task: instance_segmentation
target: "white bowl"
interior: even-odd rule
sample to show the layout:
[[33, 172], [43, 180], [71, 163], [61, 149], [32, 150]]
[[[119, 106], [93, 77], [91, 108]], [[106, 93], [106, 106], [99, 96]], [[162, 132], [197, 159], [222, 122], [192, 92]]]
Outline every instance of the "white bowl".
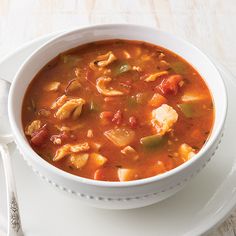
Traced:
[[[168, 33], [144, 26], [116, 24], [117, 25], [103, 25], [81, 28], [63, 34], [54, 38], [46, 43], [34, 52], [23, 64], [17, 73], [12, 84], [9, 97], [9, 115], [12, 131], [17, 145], [24, 158], [33, 169], [40, 176], [56, 187], [75, 196], [91, 205], [98, 207], [116, 209], [125, 209], [141, 207], [152, 204], [167, 198], [181, 189], [194, 176], [204, 167], [214, 154], [220, 141], [226, 116], [227, 106], [227, 97], [224, 83], [217, 69], [205, 54], [191, 44]], [[21, 111], [24, 95], [29, 84], [40, 69], [49, 61], [62, 52], [82, 44], [95, 41], [107, 39], [118, 39], [140, 40], [159, 45], [176, 53], [188, 61], [202, 75], [211, 91], [214, 100], [215, 108], [215, 120], [213, 130], [211, 136], [204, 146], [195, 157], [176, 168], [165, 173], [152, 177], [144, 179], [127, 182], [113, 182], [97, 181], [76, 176], [63, 171], [50, 164], [40, 157], [30, 146], [24, 134], [21, 119]]]

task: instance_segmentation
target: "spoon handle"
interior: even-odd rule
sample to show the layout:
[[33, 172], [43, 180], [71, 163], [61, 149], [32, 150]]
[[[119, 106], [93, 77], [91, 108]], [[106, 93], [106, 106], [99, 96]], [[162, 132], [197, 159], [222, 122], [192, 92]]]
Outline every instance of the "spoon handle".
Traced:
[[7, 200], [8, 208], [7, 206], [8, 216], [8, 236], [23, 236], [23, 232], [21, 227], [21, 223], [18, 205], [17, 195], [16, 193], [16, 189], [12, 168], [11, 159], [9, 155], [8, 146], [5, 144], [0, 144], [0, 152], [2, 157], [5, 176], [6, 182], [7, 196]]

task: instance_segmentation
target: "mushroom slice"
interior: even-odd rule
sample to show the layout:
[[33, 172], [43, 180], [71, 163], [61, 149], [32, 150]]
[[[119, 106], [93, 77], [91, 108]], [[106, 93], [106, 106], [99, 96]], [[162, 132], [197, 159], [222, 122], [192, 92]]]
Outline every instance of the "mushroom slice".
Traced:
[[53, 81], [55, 82], [50, 82], [46, 87], [45, 85], [44, 90], [49, 92], [50, 91], [57, 91], [59, 89], [60, 83], [61, 82]]
[[176, 123], [178, 119], [178, 115], [176, 111], [170, 106], [166, 104], [164, 104], [162, 105], [156, 109], [155, 108], [152, 112], [152, 116], [153, 118], [151, 122], [156, 129], [158, 134], [162, 136], [163, 135], [167, 132], [171, 131], [172, 126]]
[[110, 51], [106, 54], [98, 56], [95, 60], [90, 63], [89, 65], [91, 69], [95, 70], [99, 67], [105, 67], [110, 64], [117, 59], [114, 54]]
[[65, 95], [60, 96], [62, 97], [57, 98], [55, 102], [51, 105], [51, 109], [55, 109], [61, 106], [66, 102], [67, 98], [67, 96]]
[[88, 151], [90, 148], [89, 144], [86, 141], [85, 143], [75, 144], [76, 145], [66, 144], [64, 145], [57, 150], [55, 155], [53, 159], [53, 161], [58, 161], [60, 160], [66, 156], [72, 153], [76, 153], [81, 152]]
[[90, 154], [91, 162], [92, 160], [94, 164], [98, 167], [102, 166], [103, 165], [107, 162], [107, 158], [100, 154], [96, 153], [92, 153]]
[[25, 131], [25, 134], [32, 137], [33, 133], [41, 128], [41, 121], [39, 120], [35, 120], [29, 125], [28, 125]]
[[195, 154], [194, 150], [195, 151], [192, 147], [187, 144], [184, 143], [183, 145], [182, 143], [178, 150], [178, 152], [182, 160], [185, 162], [190, 159], [195, 155]]
[[121, 128], [115, 128], [104, 132], [104, 134], [107, 138], [108, 139], [114, 144], [119, 147], [123, 147], [126, 146], [132, 142], [135, 136], [135, 132], [132, 130], [128, 128], [124, 128], [125, 127]]
[[119, 181], [123, 182], [125, 181], [129, 181], [137, 179], [138, 176], [137, 175], [136, 171], [132, 169], [123, 168], [119, 168], [118, 171], [118, 175]]
[[136, 160], [139, 158], [138, 154], [135, 149], [130, 146], [127, 146], [121, 150], [121, 153], [127, 157], [131, 159]]
[[85, 100], [80, 98], [76, 99], [72, 99], [64, 103], [58, 110], [55, 115], [57, 119], [63, 120], [69, 118], [71, 116], [74, 120], [78, 118], [80, 115], [82, 110], [82, 106], [85, 104]]
[[123, 92], [115, 90], [111, 88], [107, 88], [107, 84], [112, 80], [112, 78], [104, 76], [100, 77], [99, 77], [96, 82], [96, 87], [99, 93], [106, 96], [118, 96], [123, 95]]
[[79, 169], [86, 165], [87, 161], [88, 161], [89, 155], [88, 153], [77, 153], [75, 154], [71, 154], [70, 157], [71, 164], [77, 169]]
[[160, 77], [168, 74], [168, 71], [159, 71], [161, 72], [157, 72], [150, 75], [144, 79], [144, 81], [149, 82], [157, 81], [155, 80], [158, 79]]

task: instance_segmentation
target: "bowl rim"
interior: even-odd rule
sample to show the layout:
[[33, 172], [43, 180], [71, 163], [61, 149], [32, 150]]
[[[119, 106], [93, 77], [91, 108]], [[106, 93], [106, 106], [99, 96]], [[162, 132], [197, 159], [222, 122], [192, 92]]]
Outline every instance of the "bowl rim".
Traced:
[[[10, 124], [13, 132], [14, 138], [17, 144], [23, 150], [23, 155], [27, 154], [31, 158], [29, 159], [33, 158], [39, 165], [44, 167], [50, 172], [67, 179], [89, 185], [101, 187], [129, 187], [143, 185], [148, 184], [162, 180], [172, 176], [180, 172], [189, 167], [199, 159], [204, 157], [208, 151], [210, 147], [214, 145], [220, 135], [225, 123], [228, 106], [228, 98], [225, 83], [222, 77], [217, 68], [210, 58], [198, 48], [192, 44], [185, 40], [171, 33], [161, 30], [157, 28], [143, 25], [133, 24], [99, 24], [97, 25], [88, 26], [76, 28], [65, 32], [60, 33], [51, 39], [44, 43], [39, 47], [24, 61], [14, 77], [10, 90], [9, 94], [8, 109]], [[26, 66], [33, 56], [43, 49], [43, 48], [52, 44], [57, 40], [79, 32], [85, 30], [94, 30], [108, 28], [118, 28], [120, 27], [134, 28], [137, 30], [149, 30], [163, 34], [170, 38], [175, 39], [196, 51], [203, 57], [208, 61], [218, 74], [222, 85], [222, 92], [221, 96], [224, 98], [224, 105], [222, 109], [221, 118], [216, 130], [213, 135], [212, 133], [207, 141], [207, 142], [195, 156], [196, 157], [191, 159], [177, 167], [166, 172], [158, 175], [142, 179], [129, 181], [125, 182], [105, 181], [100, 181], [78, 176], [67, 172], [54, 166], [45, 160], [36, 153], [26, 141], [22, 135], [21, 136], [20, 128], [16, 125], [13, 104], [14, 91], [16, 88], [16, 83], [22, 70]], [[214, 126], [216, 125], [214, 122]]]

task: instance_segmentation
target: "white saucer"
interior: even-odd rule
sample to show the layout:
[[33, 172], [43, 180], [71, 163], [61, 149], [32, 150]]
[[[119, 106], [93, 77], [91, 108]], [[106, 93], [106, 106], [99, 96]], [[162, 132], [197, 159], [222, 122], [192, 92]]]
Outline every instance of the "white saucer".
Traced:
[[[188, 186], [174, 196], [160, 203], [147, 207], [139, 209], [118, 211], [97, 209], [89, 207], [83, 204], [75, 198], [71, 198], [55, 190], [49, 185], [38, 178], [26, 164], [19, 153], [16, 149], [14, 144], [10, 144], [10, 149], [13, 160], [14, 169], [17, 185], [19, 201], [23, 226], [25, 235], [42, 236], [50, 236], [54, 235], [61, 236], [71, 236], [78, 235], [89, 236], [93, 235], [100, 236], [106, 236], [111, 235], [116, 236], [125, 235], [134, 236], [181, 235], [199, 235], [207, 232], [213, 227], [219, 224], [229, 214], [236, 203], [236, 144], [235, 140], [236, 122], [236, 106], [233, 99], [236, 93], [236, 85], [233, 77], [222, 69], [220, 70], [225, 79], [229, 97], [229, 108], [227, 121], [223, 140], [217, 153], [207, 166], [201, 171], [199, 175], [192, 180]], [[0, 77], [4, 78], [11, 81], [16, 71], [27, 56], [40, 45], [54, 35], [49, 35], [29, 43], [4, 59], [0, 63]], [[0, 165], [0, 235], [2, 235], [6, 224], [5, 215], [5, 189], [1, 162]]]

